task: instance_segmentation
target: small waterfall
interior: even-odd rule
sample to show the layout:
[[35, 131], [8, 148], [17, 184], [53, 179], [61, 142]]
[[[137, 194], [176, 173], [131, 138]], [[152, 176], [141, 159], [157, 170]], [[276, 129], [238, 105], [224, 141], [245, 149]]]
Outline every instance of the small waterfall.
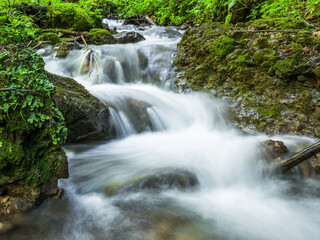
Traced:
[[123, 138], [136, 133], [135, 129], [134, 128], [126, 116], [122, 111], [118, 112], [112, 108], [110, 107], [109, 109], [111, 117], [115, 125], [116, 129], [116, 133], [118, 137]]
[[116, 61], [114, 62], [115, 66], [115, 70], [117, 79], [117, 83], [120, 84], [125, 82], [125, 79], [123, 70], [120, 62], [118, 61]]

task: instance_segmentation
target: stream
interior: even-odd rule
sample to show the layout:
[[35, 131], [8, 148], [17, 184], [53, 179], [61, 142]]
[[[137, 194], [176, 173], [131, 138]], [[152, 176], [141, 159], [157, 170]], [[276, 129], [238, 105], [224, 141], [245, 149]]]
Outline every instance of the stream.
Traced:
[[[173, 66], [174, 55], [176, 47], [182, 36], [182, 32], [172, 27], [150, 27], [138, 28], [113, 21], [108, 24], [117, 27], [119, 31], [136, 31], [143, 35], [147, 40], [132, 44], [90, 46], [94, 51], [99, 67], [86, 74], [80, 74], [79, 70], [84, 54], [84, 50], [73, 50], [66, 59], [58, 59], [47, 49], [38, 50], [45, 60], [47, 70], [57, 74], [74, 78], [83, 85], [94, 95], [112, 107], [109, 111], [116, 128], [117, 138], [110, 141], [100, 141], [66, 146], [69, 164], [70, 179], [59, 180], [59, 186], [65, 190], [62, 199], [48, 199], [39, 207], [27, 215], [15, 226], [14, 230], [0, 236], [1, 239], [16, 240], [24, 239], [28, 240], [57, 239], [98, 240], [102, 239], [167, 240], [320, 240], [320, 181], [317, 177], [301, 179], [299, 177], [283, 178], [273, 175], [269, 165], [260, 156], [260, 144], [271, 137], [258, 133], [247, 134], [237, 129], [228, 115], [228, 104], [204, 92], [180, 93], [174, 89], [176, 76]], [[112, 195], [106, 193], [109, 186], [152, 174], [162, 169], [183, 169], [197, 176], [199, 184], [194, 187], [185, 189], [171, 188], [155, 191], [142, 190]], [[290, 150], [297, 151], [308, 145], [314, 143], [315, 139], [290, 135], [273, 136], [271, 138], [283, 141]]]

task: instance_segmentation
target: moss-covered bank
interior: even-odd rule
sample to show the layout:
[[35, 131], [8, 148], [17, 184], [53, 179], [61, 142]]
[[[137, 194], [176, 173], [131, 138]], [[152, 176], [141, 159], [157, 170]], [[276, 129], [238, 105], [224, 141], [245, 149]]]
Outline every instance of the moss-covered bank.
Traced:
[[[48, 81], [44, 68], [44, 63], [41, 57], [31, 50], [21, 47], [12, 46], [4, 47], [0, 47], [0, 198], [7, 196], [17, 198], [26, 203], [9, 210], [4, 206], [2, 201], [0, 201], [0, 217], [3, 215], [9, 215], [19, 211], [28, 205], [31, 207], [40, 203], [46, 196], [57, 192], [57, 178], [68, 176], [68, 169], [66, 156], [61, 146], [65, 141], [66, 135], [66, 130], [64, 127], [64, 120], [61, 113], [53, 101], [52, 95], [55, 90], [55, 86]], [[49, 191], [47, 186], [51, 186]]]
[[178, 46], [178, 51], [175, 64], [181, 73], [181, 78], [178, 84], [182, 90], [186, 88], [211, 92], [230, 101], [236, 112], [235, 117], [240, 127], [262, 131], [269, 134], [278, 133], [289, 133], [304, 134], [320, 138], [320, 51], [319, 32], [302, 21], [290, 18], [282, 18], [280, 19], [271, 19], [257, 20], [246, 23], [239, 23], [235, 25], [222, 23], [204, 24], [198, 27], [187, 30]]

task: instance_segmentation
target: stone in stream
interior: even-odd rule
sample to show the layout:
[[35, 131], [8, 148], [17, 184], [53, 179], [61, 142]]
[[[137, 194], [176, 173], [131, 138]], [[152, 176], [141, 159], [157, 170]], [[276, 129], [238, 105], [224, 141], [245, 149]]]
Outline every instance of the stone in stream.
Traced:
[[165, 169], [163, 170], [159, 170], [152, 174], [139, 178], [132, 180], [122, 184], [114, 184], [110, 185], [106, 188], [106, 192], [108, 195], [112, 195], [129, 193], [143, 191], [154, 191], [159, 192], [168, 189], [174, 189], [185, 190], [197, 186], [199, 183], [198, 179], [195, 174], [194, 174], [189, 171], [181, 169]]
[[282, 141], [276, 141], [269, 139], [261, 143], [263, 144], [262, 155], [265, 158], [269, 161], [280, 160], [281, 158], [282, 157], [289, 153], [289, 151]]
[[136, 32], [132, 31], [128, 32], [122, 32], [114, 35], [114, 37], [116, 41], [116, 43], [120, 44], [131, 43], [136, 43], [145, 40], [145, 38], [140, 34]]
[[[270, 163], [278, 162], [283, 160], [287, 157], [292, 154], [287, 147], [282, 141], [268, 139], [262, 143], [262, 157], [268, 161]], [[313, 169], [317, 169], [315, 165], [319, 165], [320, 164], [315, 161], [317, 157], [313, 157], [312, 161], [305, 161], [299, 164], [292, 169], [286, 174], [298, 174], [298, 176], [305, 177], [309, 177], [312, 175]]]
[[69, 54], [71, 50], [76, 49], [82, 49], [74, 42], [67, 42], [63, 41], [65, 42], [60, 43], [55, 57], [58, 58], [64, 58]]
[[114, 133], [109, 114], [108, 108], [97, 98], [92, 95], [80, 84], [71, 78], [63, 77], [47, 72], [48, 80], [58, 87], [58, 89], [54, 95], [54, 99], [64, 117], [68, 131], [67, 136], [67, 142], [72, 143], [82, 141], [103, 139], [108, 138], [112, 138]]

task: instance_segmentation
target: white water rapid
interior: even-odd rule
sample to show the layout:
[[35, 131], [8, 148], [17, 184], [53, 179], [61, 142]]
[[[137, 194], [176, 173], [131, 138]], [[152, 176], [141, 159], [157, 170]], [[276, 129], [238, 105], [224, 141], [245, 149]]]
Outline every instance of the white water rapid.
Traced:
[[[260, 156], [260, 144], [269, 137], [262, 134], [249, 135], [237, 130], [228, 117], [228, 106], [222, 101], [203, 93], [180, 94], [172, 90], [175, 76], [172, 64], [177, 44], [182, 34], [174, 28], [154, 27], [141, 28], [108, 22], [120, 30], [135, 30], [142, 34], [147, 40], [132, 44], [91, 46], [100, 67], [87, 74], [78, 74], [84, 51], [80, 50], [73, 50], [66, 59], [56, 59], [53, 54], [42, 50], [47, 70], [61, 75], [73, 77], [82, 84], [94, 95], [111, 106], [110, 113], [116, 126], [117, 138], [107, 142], [97, 142], [68, 146], [66, 148], [69, 161], [70, 175], [69, 179], [59, 181], [60, 187], [65, 188], [65, 194], [61, 200], [49, 199], [27, 216], [28, 221], [6, 235], [4, 239], [29, 239], [98, 240], [103, 239], [118, 240], [215, 240], [320, 240], [320, 182], [318, 178], [304, 179], [274, 176], [266, 163]], [[145, 191], [129, 192], [111, 196], [105, 193], [105, 188], [151, 174], [158, 169], [181, 169], [189, 171], [199, 179], [199, 185], [184, 191], [177, 189], [170, 189], [159, 192]], [[283, 141], [292, 150], [296, 151], [314, 142], [311, 138], [284, 135], [271, 137]]]

